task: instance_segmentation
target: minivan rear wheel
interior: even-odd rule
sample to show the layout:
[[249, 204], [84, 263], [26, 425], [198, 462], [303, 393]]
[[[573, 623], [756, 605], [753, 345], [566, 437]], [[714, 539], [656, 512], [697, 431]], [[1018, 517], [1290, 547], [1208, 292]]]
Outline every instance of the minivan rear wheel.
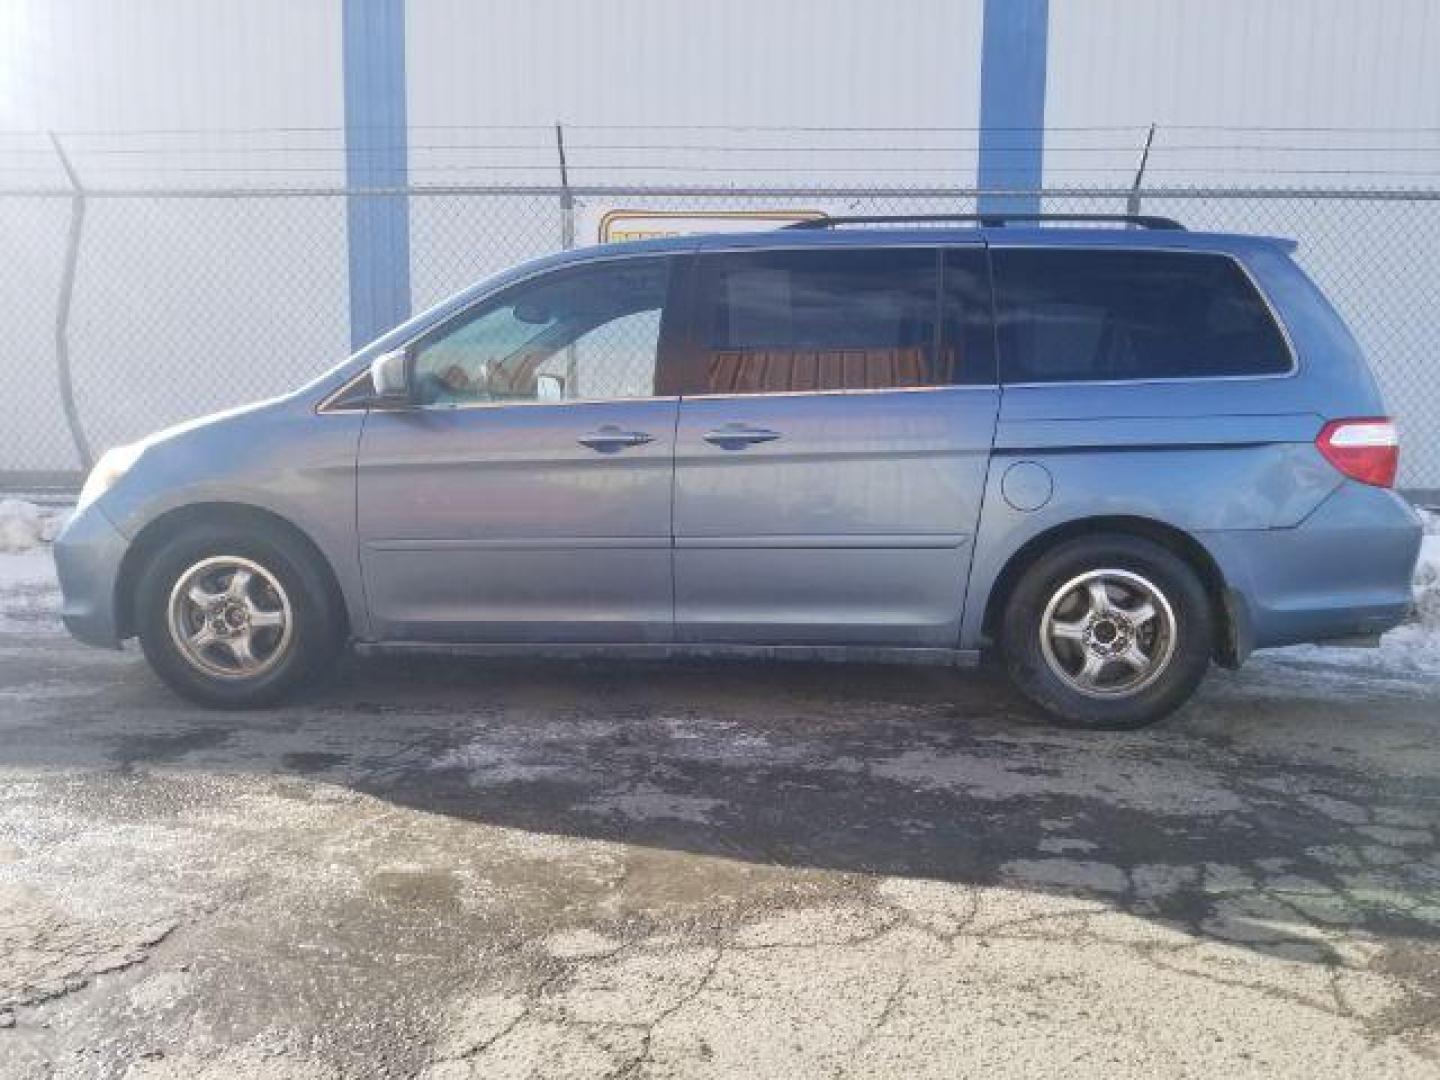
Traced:
[[340, 643], [339, 620], [324, 577], [311, 552], [280, 530], [217, 523], [192, 526], [159, 548], [140, 574], [135, 593], [136, 624], [143, 652], [157, 674], [177, 693], [200, 704], [224, 708], [256, 707], [272, 703], [302, 687], [330, 664]]
[[1145, 538], [1116, 534], [1077, 538], [1049, 550], [1026, 570], [1011, 593], [1004, 608], [1000, 642], [1006, 672], [1017, 689], [1057, 721], [1085, 728], [1133, 729], [1156, 722], [1186, 702], [1208, 669], [1214, 637], [1213, 613], [1203, 584], [1191, 565], [1168, 549]]

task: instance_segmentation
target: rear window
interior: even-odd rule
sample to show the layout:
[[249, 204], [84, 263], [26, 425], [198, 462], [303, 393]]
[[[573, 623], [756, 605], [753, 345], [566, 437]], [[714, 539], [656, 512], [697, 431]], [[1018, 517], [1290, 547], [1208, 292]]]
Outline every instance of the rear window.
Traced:
[[938, 363], [935, 348], [939, 258], [934, 248], [897, 250], [779, 251], [706, 255], [700, 258], [699, 344], [703, 369], [698, 374], [698, 393], [760, 393], [939, 386], [951, 381], [950, 363]]
[[1268, 308], [1243, 270], [1230, 257], [1218, 254], [1114, 250], [996, 249], [992, 252], [1002, 378], [1009, 383], [1214, 377], [1285, 373], [1292, 366], [1288, 347]]

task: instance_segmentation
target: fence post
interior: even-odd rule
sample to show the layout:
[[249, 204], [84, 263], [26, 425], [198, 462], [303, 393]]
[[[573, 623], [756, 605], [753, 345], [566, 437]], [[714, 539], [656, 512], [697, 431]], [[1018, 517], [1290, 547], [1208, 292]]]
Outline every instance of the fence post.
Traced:
[[86, 209], [86, 193], [55, 132], [48, 132], [49, 139], [72, 190], [71, 215], [56, 311], [55, 334], [55, 348], [59, 394], [69, 430], [83, 471], [88, 472], [93, 464], [93, 457], [79, 418], [74, 398], [69, 345], [69, 327], [80, 244]]
[[[573, 249], [575, 245], [574, 216], [574, 202], [568, 179], [568, 169], [562, 125], [557, 121], [555, 128], [560, 183], [561, 245], [563, 250]], [[566, 362], [565, 386], [567, 394], [573, 395], [578, 390], [578, 355], [573, 341], [565, 350]]]
[[574, 218], [574, 202], [568, 179], [568, 170], [565, 145], [562, 125], [558, 121], [555, 125], [555, 131], [560, 181], [561, 241], [562, 248], [566, 250], [572, 249], [575, 245]]
[[1127, 201], [1127, 213], [1134, 215], [1139, 214], [1141, 209], [1141, 190], [1144, 173], [1148, 163], [1148, 158], [1156, 130], [1156, 125], [1153, 121], [1149, 127], [1131, 189]]

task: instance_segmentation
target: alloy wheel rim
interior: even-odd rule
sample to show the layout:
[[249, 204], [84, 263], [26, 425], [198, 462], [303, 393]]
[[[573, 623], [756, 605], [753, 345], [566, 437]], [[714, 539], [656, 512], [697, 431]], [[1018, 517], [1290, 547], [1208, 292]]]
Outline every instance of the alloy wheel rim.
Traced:
[[192, 565], [178, 577], [169, 598], [169, 630], [178, 651], [192, 667], [210, 676], [227, 679], [252, 679], [277, 665], [291, 646], [293, 618], [289, 598], [275, 575], [257, 563], [239, 556], [214, 556]]
[[1080, 575], [1058, 587], [1044, 610], [1039, 631], [1041, 650], [1048, 667], [1068, 687], [1088, 697], [1109, 698], [1132, 696], [1152, 684], [1168, 667], [1173, 657], [1176, 639], [1176, 621], [1171, 606], [1159, 587], [1138, 573], [1117, 569], [1096, 569]]

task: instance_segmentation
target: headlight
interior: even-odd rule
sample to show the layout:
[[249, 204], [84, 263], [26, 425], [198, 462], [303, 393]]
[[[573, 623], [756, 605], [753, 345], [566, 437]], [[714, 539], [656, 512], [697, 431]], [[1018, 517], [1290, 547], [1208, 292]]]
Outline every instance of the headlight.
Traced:
[[141, 455], [144, 448], [143, 443], [113, 448], [104, 453], [91, 471], [80, 493], [76, 507], [76, 512], [83, 510], [107, 491], [131, 468]]

